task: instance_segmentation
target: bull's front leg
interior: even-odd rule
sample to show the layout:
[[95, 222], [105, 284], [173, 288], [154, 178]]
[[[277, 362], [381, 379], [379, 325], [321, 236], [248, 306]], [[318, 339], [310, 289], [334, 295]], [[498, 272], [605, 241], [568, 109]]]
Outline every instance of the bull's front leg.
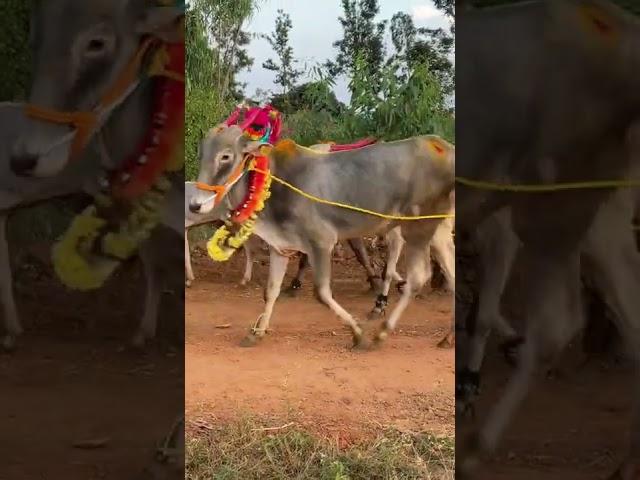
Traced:
[[383, 315], [388, 304], [388, 297], [391, 283], [397, 273], [397, 266], [402, 250], [404, 243], [400, 229], [397, 228], [390, 231], [386, 237], [387, 249], [388, 247], [387, 261], [384, 270], [382, 287], [376, 301], [373, 309], [368, 315], [368, 319], [376, 319]]
[[331, 309], [342, 321], [346, 325], [350, 328], [353, 336], [353, 342], [354, 348], [367, 348], [362, 329], [355, 318], [340, 305], [336, 301], [333, 297], [331, 287], [331, 267], [332, 247], [328, 247], [317, 245], [310, 250], [309, 258], [314, 274], [315, 294], [319, 301]]
[[2, 302], [4, 317], [4, 333], [0, 340], [0, 350], [11, 351], [15, 346], [16, 339], [22, 332], [22, 328], [18, 316], [13, 293], [13, 286], [7, 234], [8, 215], [4, 214], [0, 214], [0, 297]]
[[282, 285], [287, 268], [289, 258], [278, 253], [274, 248], [270, 247], [270, 257], [269, 276], [264, 296], [265, 304], [263, 312], [258, 318], [250, 333], [241, 341], [241, 346], [248, 347], [256, 345], [258, 341], [264, 337], [269, 326], [270, 321], [275, 303], [280, 294]]
[[365, 270], [367, 274], [367, 280], [370, 286], [370, 290], [377, 293], [381, 292], [382, 286], [382, 281], [379, 275], [375, 271], [363, 240], [362, 238], [348, 240], [349, 245], [356, 257], [356, 258]]
[[145, 305], [143, 315], [137, 330], [132, 339], [132, 346], [136, 348], [143, 348], [148, 340], [152, 340], [156, 334], [159, 311], [159, 305], [161, 298], [162, 281], [160, 267], [156, 264], [159, 260], [149, 248], [150, 247], [140, 249], [140, 258], [142, 262], [146, 286]]
[[243, 245], [243, 249], [245, 254], [245, 268], [244, 272], [243, 277], [240, 283], [243, 286], [247, 285], [251, 281], [252, 277], [253, 263], [253, 251], [251, 246], [249, 242], [248, 242]]
[[185, 231], [184, 239], [185, 245], [185, 263], [186, 281], [185, 283], [186, 287], [190, 287], [195, 278], [193, 271], [191, 260], [189, 243], [188, 238], [188, 231], [186, 228]]

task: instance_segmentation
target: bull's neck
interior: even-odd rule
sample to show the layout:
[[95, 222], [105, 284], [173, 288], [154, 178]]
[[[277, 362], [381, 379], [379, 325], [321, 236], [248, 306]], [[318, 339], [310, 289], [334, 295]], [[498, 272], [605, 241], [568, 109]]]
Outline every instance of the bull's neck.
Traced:
[[103, 132], [104, 143], [111, 163], [108, 167], [117, 169], [128, 157], [134, 153], [146, 133], [146, 129], [151, 125], [151, 118], [153, 95], [153, 82], [143, 82], [111, 116], [104, 127]]
[[246, 172], [243, 176], [232, 188], [227, 194], [228, 206], [230, 210], [240, 207], [246, 196], [248, 192], [249, 178], [249, 172]]

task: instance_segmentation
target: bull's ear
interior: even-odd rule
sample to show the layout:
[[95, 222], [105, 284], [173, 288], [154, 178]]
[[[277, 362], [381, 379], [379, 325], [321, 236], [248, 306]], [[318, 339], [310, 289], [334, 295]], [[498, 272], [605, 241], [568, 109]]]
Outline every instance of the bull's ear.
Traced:
[[602, 0], [549, 0], [548, 4], [552, 21], [556, 31], [573, 37], [579, 44], [595, 46], [616, 45], [623, 34], [629, 33], [629, 27], [634, 24], [640, 33], [640, 24], [628, 13], [611, 2]]
[[146, 1], [145, 6], [136, 24], [136, 31], [141, 35], [152, 35], [166, 42], [174, 43], [184, 41], [184, 3], [179, 0], [157, 0], [153, 1]]

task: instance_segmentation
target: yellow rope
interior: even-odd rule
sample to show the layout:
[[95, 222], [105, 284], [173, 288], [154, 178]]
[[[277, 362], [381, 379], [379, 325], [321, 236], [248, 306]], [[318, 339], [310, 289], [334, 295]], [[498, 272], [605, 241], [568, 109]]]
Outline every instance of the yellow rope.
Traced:
[[612, 188], [629, 188], [640, 187], [640, 180], [611, 180], [595, 181], [571, 182], [541, 185], [539, 184], [502, 184], [493, 182], [474, 180], [462, 177], [455, 177], [457, 183], [474, 188], [486, 190], [509, 192], [529, 193], [548, 192], [583, 189]]
[[405, 216], [385, 214], [362, 208], [338, 202], [331, 201], [309, 194], [280, 178], [267, 171], [261, 170], [253, 167], [252, 170], [268, 175], [275, 181], [290, 189], [296, 193], [312, 201], [323, 204], [359, 212], [389, 220], [411, 221], [414, 220], [441, 219], [454, 217], [454, 214], [443, 214], [412, 216]]

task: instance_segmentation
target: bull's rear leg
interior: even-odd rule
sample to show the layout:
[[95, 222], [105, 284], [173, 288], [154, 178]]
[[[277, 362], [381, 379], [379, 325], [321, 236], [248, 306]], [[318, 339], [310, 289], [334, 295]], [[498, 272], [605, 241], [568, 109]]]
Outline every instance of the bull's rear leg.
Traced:
[[632, 392], [635, 409], [632, 409], [631, 436], [630, 452], [626, 461], [611, 479], [628, 480], [637, 480], [640, 476], [640, 320], [638, 316], [640, 309], [640, 298], [638, 294], [640, 287], [640, 253], [636, 250], [635, 240], [631, 231], [624, 238], [620, 238], [624, 229], [616, 231], [616, 236], [621, 245], [611, 245], [611, 239], [604, 238], [601, 244], [591, 245], [585, 250], [584, 261], [589, 263], [593, 268], [593, 280], [601, 292], [607, 292], [608, 302], [615, 314], [613, 318], [635, 366], [633, 374], [634, 388]]
[[385, 238], [388, 250], [387, 261], [384, 268], [382, 289], [377, 297], [373, 310], [368, 315], [369, 320], [378, 318], [385, 313], [385, 310], [388, 305], [388, 297], [391, 284], [395, 274], [397, 274], [397, 264], [401, 254], [404, 242], [399, 228], [395, 228], [388, 233]]
[[522, 266], [518, 271], [526, 272], [526, 284], [523, 289], [527, 293], [525, 309], [527, 313], [527, 333], [522, 347], [519, 351], [518, 368], [510, 380], [501, 398], [492, 408], [480, 430], [471, 436], [466, 443], [466, 451], [457, 457], [461, 460], [460, 467], [455, 470], [464, 476], [470, 476], [476, 469], [482, 456], [493, 454], [509, 423], [528, 394], [541, 360], [542, 346], [552, 355], [562, 350], [576, 332], [568, 326], [578, 313], [577, 309], [579, 294], [578, 283], [580, 263], [577, 254], [551, 256], [546, 252], [539, 254], [528, 249], [522, 251]]
[[301, 252], [299, 261], [298, 268], [296, 275], [292, 280], [290, 285], [285, 292], [288, 295], [292, 297], [296, 296], [298, 291], [302, 288], [302, 280], [305, 272], [309, 264], [308, 257], [306, 254], [302, 253]]
[[359, 262], [365, 270], [367, 274], [367, 280], [370, 286], [370, 290], [377, 293], [381, 292], [382, 286], [382, 281], [379, 275], [375, 272], [363, 240], [362, 238], [348, 240], [349, 245]]
[[364, 348], [367, 346], [363, 335], [363, 331], [355, 318], [336, 302], [332, 295], [331, 286], [331, 256], [332, 252], [330, 248], [323, 248], [319, 246], [315, 246], [311, 251], [309, 258], [314, 274], [315, 293], [319, 301], [331, 309], [351, 330], [353, 337], [353, 344], [355, 348]]
[[381, 330], [376, 334], [375, 341], [380, 342], [384, 341], [395, 328], [399, 319], [404, 312], [411, 301], [427, 282], [428, 278], [427, 261], [425, 255], [425, 244], [422, 242], [412, 242], [408, 241], [406, 249], [407, 277], [407, 282], [400, 299], [398, 303], [389, 316], [383, 323]]
[[252, 329], [248, 336], [243, 339], [240, 346], [247, 347], [255, 345], [257, 341], [264, 337], [269, 326], [275, 303], [280, 294], [281, 289], [288, 263], [288, 257], [281, 255], [274, 249], [270, 247], [270, 256], [269, 275], [264, 295], [265, 305], [263, 312], [258, 318]]
[[0, 339], [0, 350], [11, 351], [15, 346], [16, 339], [22, 332], [22, 328], [18, 316], [13, 293], [13, 286], [7, 234], [7, 227], [8, 217], [4, 214], [0, 214], [0, 298], [2, 302], [4, 318], [4, 330], [3, 335]]
[[185, 236], [184, 240], [185, 244], [185, 257], [186, 287], [190, 287], [193, 282], [195, 278], [193, 271], [190, 253], [190, 250], [188, 238], [188, 232], [185, 228]]

